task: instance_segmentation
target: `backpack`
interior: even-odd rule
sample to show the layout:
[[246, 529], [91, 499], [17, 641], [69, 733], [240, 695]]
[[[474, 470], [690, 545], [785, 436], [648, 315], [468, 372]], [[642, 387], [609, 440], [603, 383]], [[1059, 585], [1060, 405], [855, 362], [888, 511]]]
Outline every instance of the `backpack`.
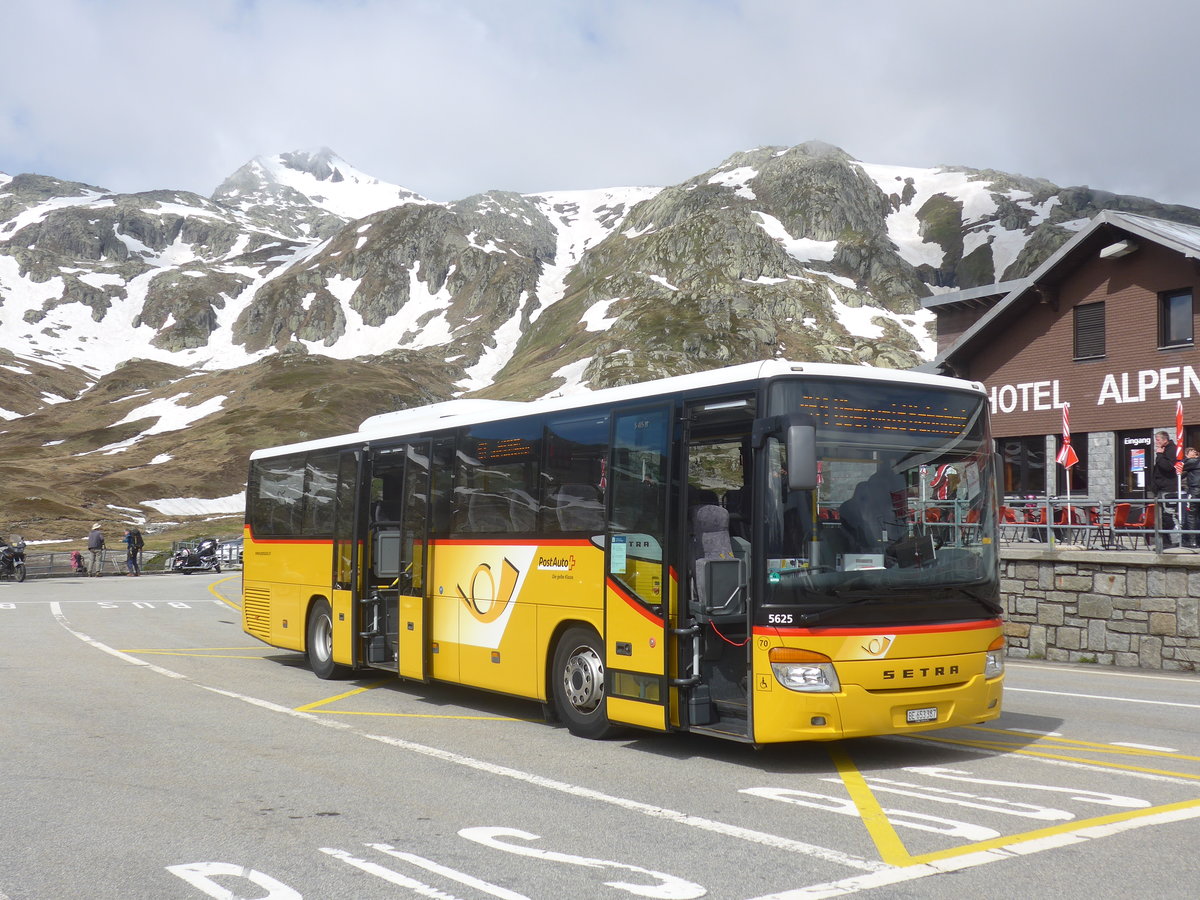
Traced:
[[131, 529], [130, 535], [131, 537], [131, 547], [135, 550], [142, 550], [144, 547], [144, 541], [140, 531], [136, 529]]

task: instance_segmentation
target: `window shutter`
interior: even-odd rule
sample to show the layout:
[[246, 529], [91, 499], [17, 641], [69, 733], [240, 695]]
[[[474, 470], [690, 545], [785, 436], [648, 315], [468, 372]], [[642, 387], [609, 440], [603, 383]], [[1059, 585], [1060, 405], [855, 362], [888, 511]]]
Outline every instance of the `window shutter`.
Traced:
[[1074, 307], [1074, 359], [1084, 359], [1105, 356], [1105, 303], [1099, 302]]

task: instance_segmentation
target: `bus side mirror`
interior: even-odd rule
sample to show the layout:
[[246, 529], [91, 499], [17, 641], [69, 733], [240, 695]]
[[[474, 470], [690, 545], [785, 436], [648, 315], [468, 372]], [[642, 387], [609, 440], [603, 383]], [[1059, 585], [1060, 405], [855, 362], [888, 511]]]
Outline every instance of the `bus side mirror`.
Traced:
[[817, 474], [816, 430], [814, 425], [790, 425], [787, 430], [788, 486], [789, 491], [809, 491], [816, 489], [818, 481]]

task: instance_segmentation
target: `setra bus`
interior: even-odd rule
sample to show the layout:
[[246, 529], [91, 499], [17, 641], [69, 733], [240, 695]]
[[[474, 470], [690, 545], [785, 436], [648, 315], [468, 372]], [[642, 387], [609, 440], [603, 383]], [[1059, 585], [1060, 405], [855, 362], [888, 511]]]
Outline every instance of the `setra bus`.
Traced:
[[321, 679], [380, 669], [408, 679], [457, 683], [535, 700], [578, 736], [602, 737], [618, 726], [700, 732], [755, 744], [901, 733], [992, 720], [1001, 712], [1004, 646], [999, 595], [996, 470], [982, 385], [921, 373], [775, 360], [532, 402], [456, 400], [368, 418], [356, 433], [256, 451], [250, 457], [244, 544], [243, 629], [271, 646], [303, 652]]

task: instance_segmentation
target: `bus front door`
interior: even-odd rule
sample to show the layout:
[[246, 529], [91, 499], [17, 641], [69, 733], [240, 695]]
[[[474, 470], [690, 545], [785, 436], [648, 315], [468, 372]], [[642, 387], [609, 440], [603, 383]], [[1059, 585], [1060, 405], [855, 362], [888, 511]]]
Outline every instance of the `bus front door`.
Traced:
[[605, 651], [607, 714], [610, 721], [665, 731], [668, 727], [667, 623], [670, 617], [671, 587], [666, 556], [670, 481], [672, 410], [670, 404], [614, 415], [612, 449], [608, 467], [610, 508], [608, 518], [605, 605]]

